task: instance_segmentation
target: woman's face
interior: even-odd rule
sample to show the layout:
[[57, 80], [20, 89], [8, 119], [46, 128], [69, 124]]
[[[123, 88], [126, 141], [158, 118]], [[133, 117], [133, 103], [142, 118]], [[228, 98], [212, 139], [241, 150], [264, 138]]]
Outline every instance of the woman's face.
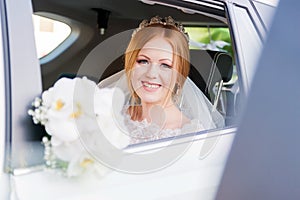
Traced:
[[149, 104], [168, 105], [172, 103], [171, 98], [173, 89], [176, 82], [177, 76], [177, 71], [174, 67], [173, 62], [173, 51], [172, 47], [168, 41], [161, 37], [156, 37], [146, 43], [137, 56], [136, 61], [134, 65], [132, 74], [131, 78], [131, 82], [134, 90], [140, 98], [143, 104]]

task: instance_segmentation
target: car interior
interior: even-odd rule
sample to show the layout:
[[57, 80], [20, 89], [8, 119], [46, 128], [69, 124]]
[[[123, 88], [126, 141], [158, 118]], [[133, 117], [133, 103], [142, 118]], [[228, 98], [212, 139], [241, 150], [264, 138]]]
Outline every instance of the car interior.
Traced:
[[[73, 1], [45, 0], [43, 1], [33, 0], [33, 11], [35, 15], [65, 23], [71, 28], [70, 34], [55, 48], [47, 54], [40, 57], [40, 64], [43, 90], [50, 88], [60, 77], [67, 77], [86, 76], [97, 83], [110, 76], [120, 71], [124, 68], [124, 53], [133, 31], [143, 19], [149, 19], [154, 16], [158, 15], [163, 17], [167, 16], [171, 16], [176, 20], [182, 23], [187, 30], [191, 30], [190, 41], [191, 68], [189, 76], [202, 91], [211, 102], [226, 119], [226, 126], [233, 125], [237, 114], [239, 90], [239, 81], [237, 77], [237, 71], [234, 60], [233, 46], [224, 7], [223, 4], [217, 1], [210, 1], [210, 3], [203, 3], [195, 1], [172, 1], [172, 5], [168, 1], [134, 0], [129, 0], [125, 1], [119, 0], [85, 0]], [[222, 37], [221, 33], [213, 33], [213, 28], [222, 28], [227, 30], [228, 34], [226, 41]], [[196, 40], [202, 34], [206, 34], [209, 40], [204, 43]], [[206, 29], [206, 33], [196, 32], [197, 28]], [[225, 49], [217, 43], [227, 42]]]

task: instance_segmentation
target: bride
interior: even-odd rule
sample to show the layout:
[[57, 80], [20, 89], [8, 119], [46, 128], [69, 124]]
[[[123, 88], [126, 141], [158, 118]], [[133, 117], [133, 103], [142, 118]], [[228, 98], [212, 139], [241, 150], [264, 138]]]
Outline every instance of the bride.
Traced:
[[162, 138], [178, 136], [187, 133], [216, 128], [224, 126], [224, 120], [220, 113], [214, 109], [209, 101], [201, 91], [188, 77], [190, 67], [189, 58], [189, 38], [183, 27], [180, 23], [174, 21], [172, 17], [161, 18], [157, 16], [147, 20], [142, 21], [138, 28], [133, 33], [125, 53], [125, 69], [117, 74], [104, 80], [99, 83], [99, 87], [107, 87], [108, 85], [121, 88], [126, 96], [126, 102], [123, 108], [124, 123], [131, 139], [131, 143], [136, 143], [155, 140]]

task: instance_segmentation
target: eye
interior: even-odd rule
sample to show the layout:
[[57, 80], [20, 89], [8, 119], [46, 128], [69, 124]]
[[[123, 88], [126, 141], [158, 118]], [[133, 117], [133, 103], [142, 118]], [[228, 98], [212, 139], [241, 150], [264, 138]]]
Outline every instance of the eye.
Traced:
[[141, 65], [145, 65], [149, 64], [148, 60], [144, 59], [139, 59], [138, 58], [137, 63]]
[[172, 68], [172, 66], [165, 63], [163, 63], [160, 65], [164, 68]]

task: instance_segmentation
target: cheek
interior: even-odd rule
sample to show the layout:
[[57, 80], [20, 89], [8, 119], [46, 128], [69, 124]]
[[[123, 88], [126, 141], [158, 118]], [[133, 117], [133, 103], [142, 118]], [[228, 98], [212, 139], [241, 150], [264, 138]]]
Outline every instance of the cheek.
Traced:
[[167, 70], [169, 71], [165, 71], [161, 72], [161, 78], [163, 85], [169, 89], [173, 89], [176, 82], [177, 76], [177, 72], [174, 70]]
[[141, 83], [141, 78], [144, 73], [143, 71], [143, 67], [137, 66], [135, 65], [131, 72], [131, 82], [132, 86], [135, 91], [142, 86]]

